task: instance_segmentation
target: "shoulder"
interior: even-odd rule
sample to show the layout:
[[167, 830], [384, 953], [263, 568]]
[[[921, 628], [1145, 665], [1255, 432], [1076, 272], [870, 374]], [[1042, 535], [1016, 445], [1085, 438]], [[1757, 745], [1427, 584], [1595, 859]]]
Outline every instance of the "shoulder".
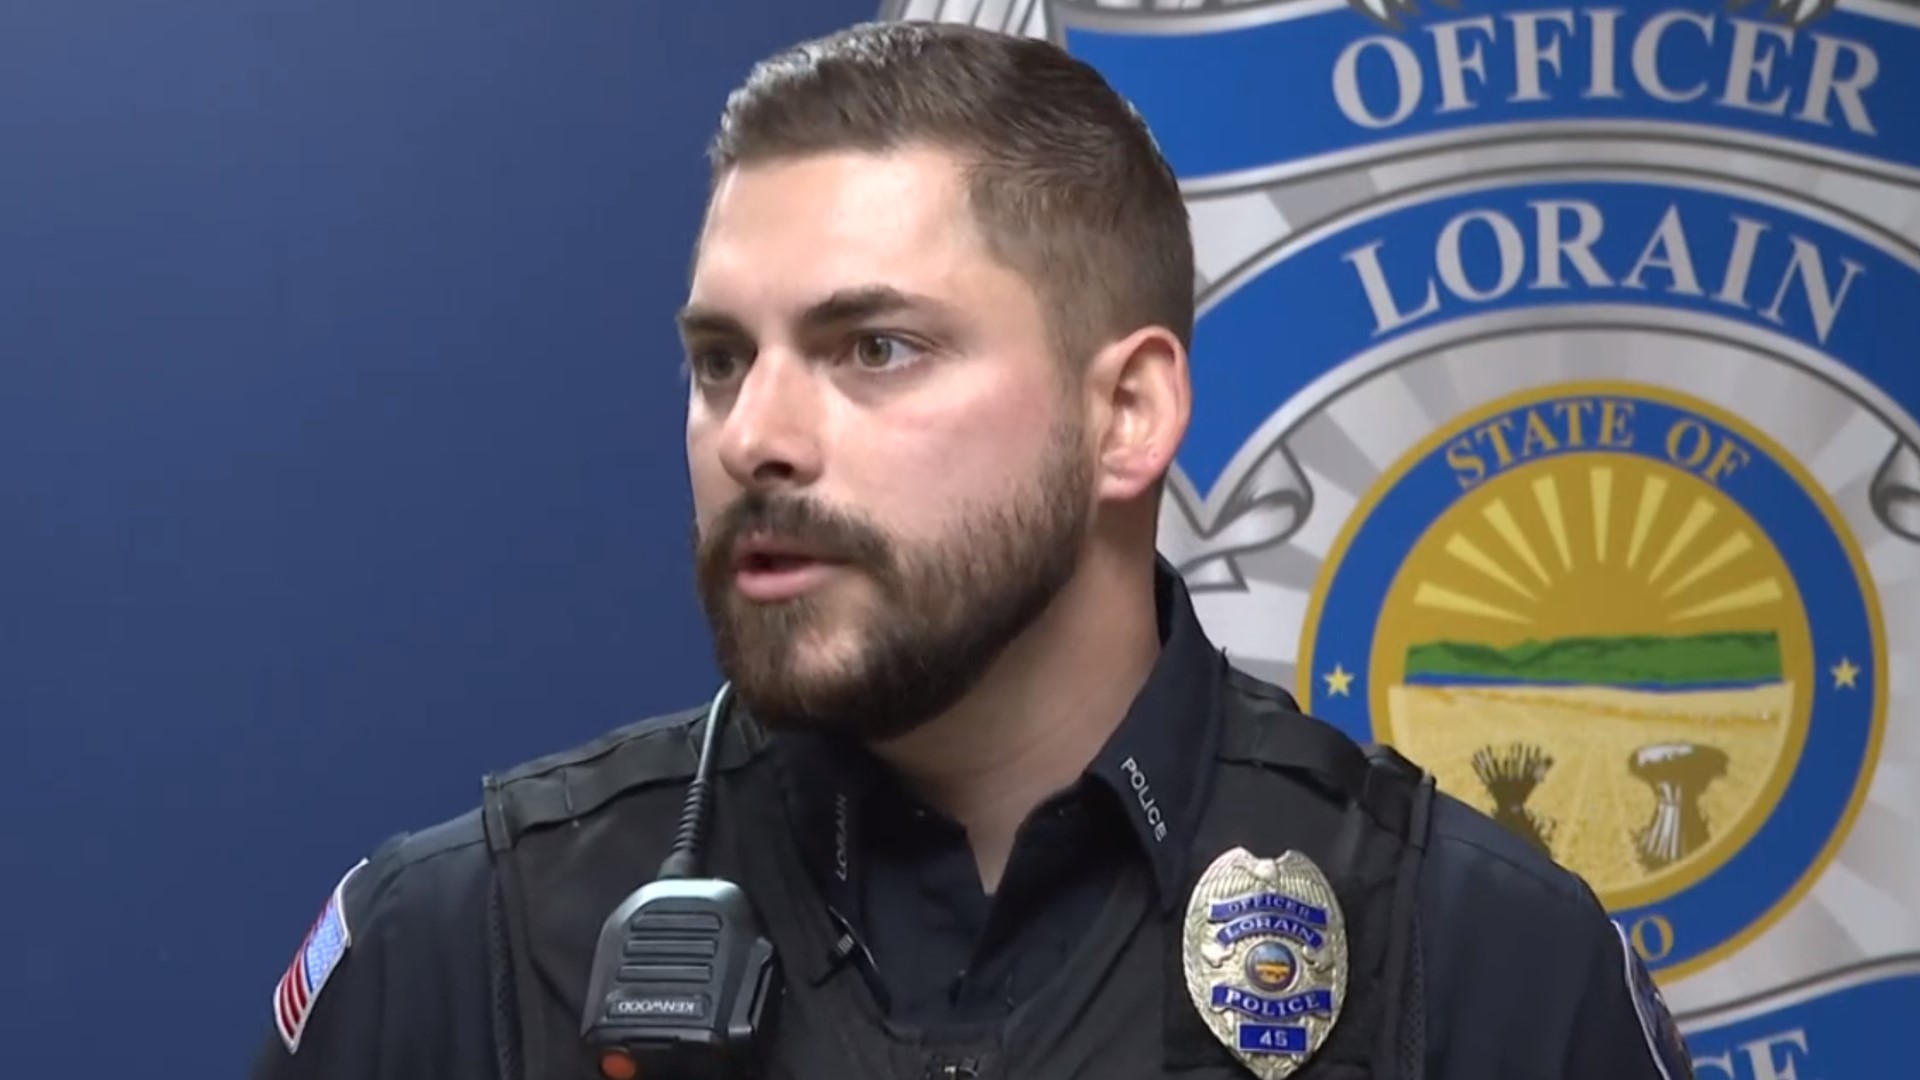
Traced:
[[527, 761], [484, 777], [482, 803], [455, 817], [422, 828], [394, 834], [376, 847], [346, 881], [346, 909], [364, 919], [395, 911], [452, 902], [486, 887], [491, 877], [490, 816], [500, 814], [502, 801], [521, 812], [545, 812], [554, 803], [573, 816], [585, 815], [617, 791], [601, 791], [597, 777], [611, 773], [632, 784], [690, 779], [698, 758], [697, 729], [705, 708], [694, 708], [637, 720], [580, 745]]
[[1553, 1075], [1572, 1080], [1687, 1080], [1694, 1074], [1669, 1010], [1623, 931], [1585, 881], [1481, 812], [1451, 796], [1436, 795], [1422, 874], [1418, 916], [1429, 1030], [1437, 1040], [1438, 1077], [1500, 1075], [1496, 1062], [1523, 1062], [1524, 1075]]
[[1618, 931], [1597, 897], [1584, 880], [1480, 811], [1457, 798], [1438, 792], [1433, 801], [1427, 847], [1421, 870], [1417, 916], [1429, 994], [1447, 1002], [1471, 999], [1473, 1007], [1451, 1006], [1459, 1023], [1483, 1010], [1502, 1011], [1542, 1024], [1567, 1020], [1581, 1011], [1596, 965], [1618, 953]]
[[[699, 706], [642, 719], [613, 730], [587, 743], [534, 759], [486, 777], [483, 828], [495, 844], [511, 844], [528, 831], [588, 816], [626, 793], [651, 787], [686, 784], [696, 771], [707, 707]], [[757, 738], [737, 722], [727, 725], [720, 767], [729, 768], [757, 749]]]
[[477, 809], [442, 823], [390, 837], [350, 868], [322, 901], [274, 986], [268, 1036], [251, 1073], [266, 1080], [300, 1080], [353, 1074], [375, 1080], [388, 1076], [390, 1050], [444, 1029], [443, 1014], [459, 1008], [475, 987], [486, 988], [486, 911], [490, 893], [491, 867]]
[[1297, 700], [1284, 688], [1253, 675], [1229, 663], [1223, 663], [1221, 681], [1230, 697], [1240, 706], [1254, 712], [1263, 714], [1280, 713], [1302, 715]]
[[1602, 904], [1584, 880], [1477, 809], [1446, 793], [1434, 794], [1426, 851], [1420, 874], [1418, 918], [1435, 973], [1443, 975], [1453, 967], [1447, 962], [1455, 953], [1472, 969], [1504, 957], [1519, 961], [1560, 957], [1573, 964], [1614, 941], [1615, 928]]
[[549, 777], [639, 750], [645, 751], [657, 765], [657, 771], [668, 774], [682, 772], [691, 775], [693, 762], [685, 759], [681, 751], [697, 751], [695, 735], [707, 712], [704, 705], [641, 718], [606, 732], [586, 742], [517, 764], [496, 774], [489, 782], [508, 783]]
[[437, 908], [447, 906], [478, 890], [483, 890], [490, 878], [490, 864], [478, 806], [458, 816], [424, 828], [395, 834], [373, 849], [348, 879], [342, 894], [350, 925], [359, 926], [388, 919], [396, 912], [412, 908]]
[[523, 762], [485, 777], [483, 803], [453, 818], [390, 836], [367, 855], [363, 865], [350, 873], [343, 890], [344, 909], [357, 925], [419, 910], [455, 905], [486, 889], [491, 879], [488, 814], [499, 813], [500, 793], [511, 789], [511, 805], [522, 811], [542, 811], [553, 802], [576, 814], [589, 813], [598, 803], [592, 779], [595, 767], [618, 762], [636, 782], [685, 780], [691, 777], [699, 750], [694, 738], [705, 709], [696, 708], [650, 717], [619, 727], [586, 743]]
[[640, 720], [609, 732], [585, 744], [528, 761], [485, 778], [482, 803], [454, 817], [387, 837], [346, 873], [322, 909], [323, 918], [336, 908], [355, 954], [404, 946], [410, 952], [447, 943], [449, 933], [470, 930], [476, 917], [483, 918], [494, 876], [489, 817], [500, 815], [504, 789], [514, 792], [506, 806], [541, 811], [550, 803], [584, 814], [594, 807], [592, 772], [596, 765], [615, 760], [633, 767], [622, 771], [646, 778], [683, 779], [693, 772], [692, 730], [704, 710], [693, 709]]
[[696, 729], [705, 709], [690, 709], [632, 722], [583, 744], [519, 764], [484, 779], [481, 803], [452, 818], [392, 835], [369, 850], [316, 905], [274, 991], [271, 1031], [252, 1075], [267, 1080], [297, 1080], [344, 1075], [384, 1078], [398, 1060], [464, 1061], [481, 1053], [491, 985], [489, 912], [495, 897], [495, 851], [518, 830], [541, 821], [588, 814], [624, 788], [691, 777], [697, 757]]
[[1422, 889], [1436, 902], [1481, 905], [1489, 903], [1526, 909], [1542, 917], [1588, 921], [1604, 917], [1601, 907], [1584, 881], [1545, 853], [1458, 798], [1439, 791], [1433, 798]]
[[337, 904], [347, 954], [339, 959], [343, 969], [389, 965], [400, 950], [411, 955], [405, 964], [415, 966], [422, 952], [442, 953], [479, 940], [493, 874], [478, 807], [453, 818], [421, 829], [395, 834], [371, 850], [344, 878], [328, 904]]

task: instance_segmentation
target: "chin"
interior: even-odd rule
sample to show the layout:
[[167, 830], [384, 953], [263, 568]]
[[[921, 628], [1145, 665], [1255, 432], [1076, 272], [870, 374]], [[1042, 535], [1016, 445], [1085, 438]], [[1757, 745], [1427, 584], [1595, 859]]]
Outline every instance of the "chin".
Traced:
[[776, 647], [774, 651], [781, 655], [780, 672], [784, 680], [801, 687], [837, 688], [862, 681], [863, 637], [858, 627], [846, 625], [844, 620], [834, 620], [840, 624], [810, 628], [782, 647]]
[[[798, 618], [763, 619], [749, 632], [739, 635], [739, 648], [730, 667], [744, 697], [762, 697], [784, 701], [816, 697], [816, 691], [831, 695], [846, 684], [860, 680], [864, 637], [859, 626], [841, 615], [813, 610]], [[800, 613], [788, 611], [779, 614], [791, 617]]]

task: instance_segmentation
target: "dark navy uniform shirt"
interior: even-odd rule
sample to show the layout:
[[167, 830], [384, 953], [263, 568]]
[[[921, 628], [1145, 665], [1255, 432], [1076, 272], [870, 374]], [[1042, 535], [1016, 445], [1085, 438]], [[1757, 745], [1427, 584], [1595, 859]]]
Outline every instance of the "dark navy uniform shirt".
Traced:
[[[1160, 576], [1163, 654], [1128, 715], [1081, 781], [1039, 807], [1021, 828], [996, 895], [984, 893], [962, 828], [913, 799], [871, 758], [826, 736], [782, 737], [777, 745], [796, 827], [828, 902], [864, 945], [861, 966], [894, 1017], [919, 1026], [996, 1019], [1060, 971], [1127, 859], [1148, 860], [1165, 905], [1181, 904], [1188, 829], [1205, 803], [1215, 746], [1206, 718], [1218, 659], [1194, 618], [1187, 596], [1163, 566]], [[1435, 798], [1419, 896], [1429, 1080], [1681, 1080], [1691, 1076], [1642, 969], [1586, 884], [1484, 815], [1443, 793]], [[496, 1077], [486, 908], [493, 878], [477, 810], [436, 827], [390, 840], [346, 880], [342, 898], [352, 944], [315, 999], [299, 1038], [365, 1048], [349, 1056], [368, 1063], [404, 1061], [419, 1075]], [[268, 1034], [252, 1075], [258, 1080], [359, 1080], [321, 1072], [285, 1043], [264, 1014]], [[1495, 955], [1533, 957], [1526, 971], [1487, 963]]]
[[885, 768], [860, 749], [823, 736], [781, 737], [777, 742], [789, 800], [818, 884], [866, 948], [868, 975], [893, 1018], [920, 1027], [1001, 1019], [1062, 968], [1115, 886], [1125, 859], [1146, 859], [1165, 910], [1186, 903], [1187, 846], [1208, 796], [1215, 730], [1201, 719], [1210, 709], [1219, 658], [1191, 615], [1190, 601], [1163, 569], [1160, 602], [1162, 654], [1124, 720], [1078, 783], [1043, 803], [1022, 824], [995, 894], [984, 892], [965, 830], [907, 793]]

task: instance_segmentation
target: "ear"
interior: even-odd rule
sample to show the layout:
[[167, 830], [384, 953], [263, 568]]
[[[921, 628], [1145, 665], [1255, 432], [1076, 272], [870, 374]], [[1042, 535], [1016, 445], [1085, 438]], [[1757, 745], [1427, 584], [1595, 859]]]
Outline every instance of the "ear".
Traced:
[[1091, 397], [1087, 416], [1099, 418], [1097, 492], [1102, 501], [1132, 501], [1150, 493], [1170, 468], [1186, 432], [1191, 412], [1191, 388], [1187, 353], [1175, 335], [1163, 327], [1145, 327], [1097, 352], [1089, 365], [1085, 385]]

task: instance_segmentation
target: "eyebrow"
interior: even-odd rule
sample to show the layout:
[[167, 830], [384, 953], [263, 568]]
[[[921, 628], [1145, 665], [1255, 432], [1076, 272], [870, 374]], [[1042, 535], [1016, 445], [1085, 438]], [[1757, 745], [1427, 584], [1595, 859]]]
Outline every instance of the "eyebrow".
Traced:
[[[809, 306], [800, 316], [799, 325], [804, 331], [813, 332], [907, 311], [919, 310], [939, 313], [944, 306], [931, 298], [908, 293], [888, 285], [868, 285], [838, 290]], [[721, 310], [697, 304], [689, 304], [678, 313], [676, 319], [683, 337], [706, 335], [749, 337], [739, 319]]]

